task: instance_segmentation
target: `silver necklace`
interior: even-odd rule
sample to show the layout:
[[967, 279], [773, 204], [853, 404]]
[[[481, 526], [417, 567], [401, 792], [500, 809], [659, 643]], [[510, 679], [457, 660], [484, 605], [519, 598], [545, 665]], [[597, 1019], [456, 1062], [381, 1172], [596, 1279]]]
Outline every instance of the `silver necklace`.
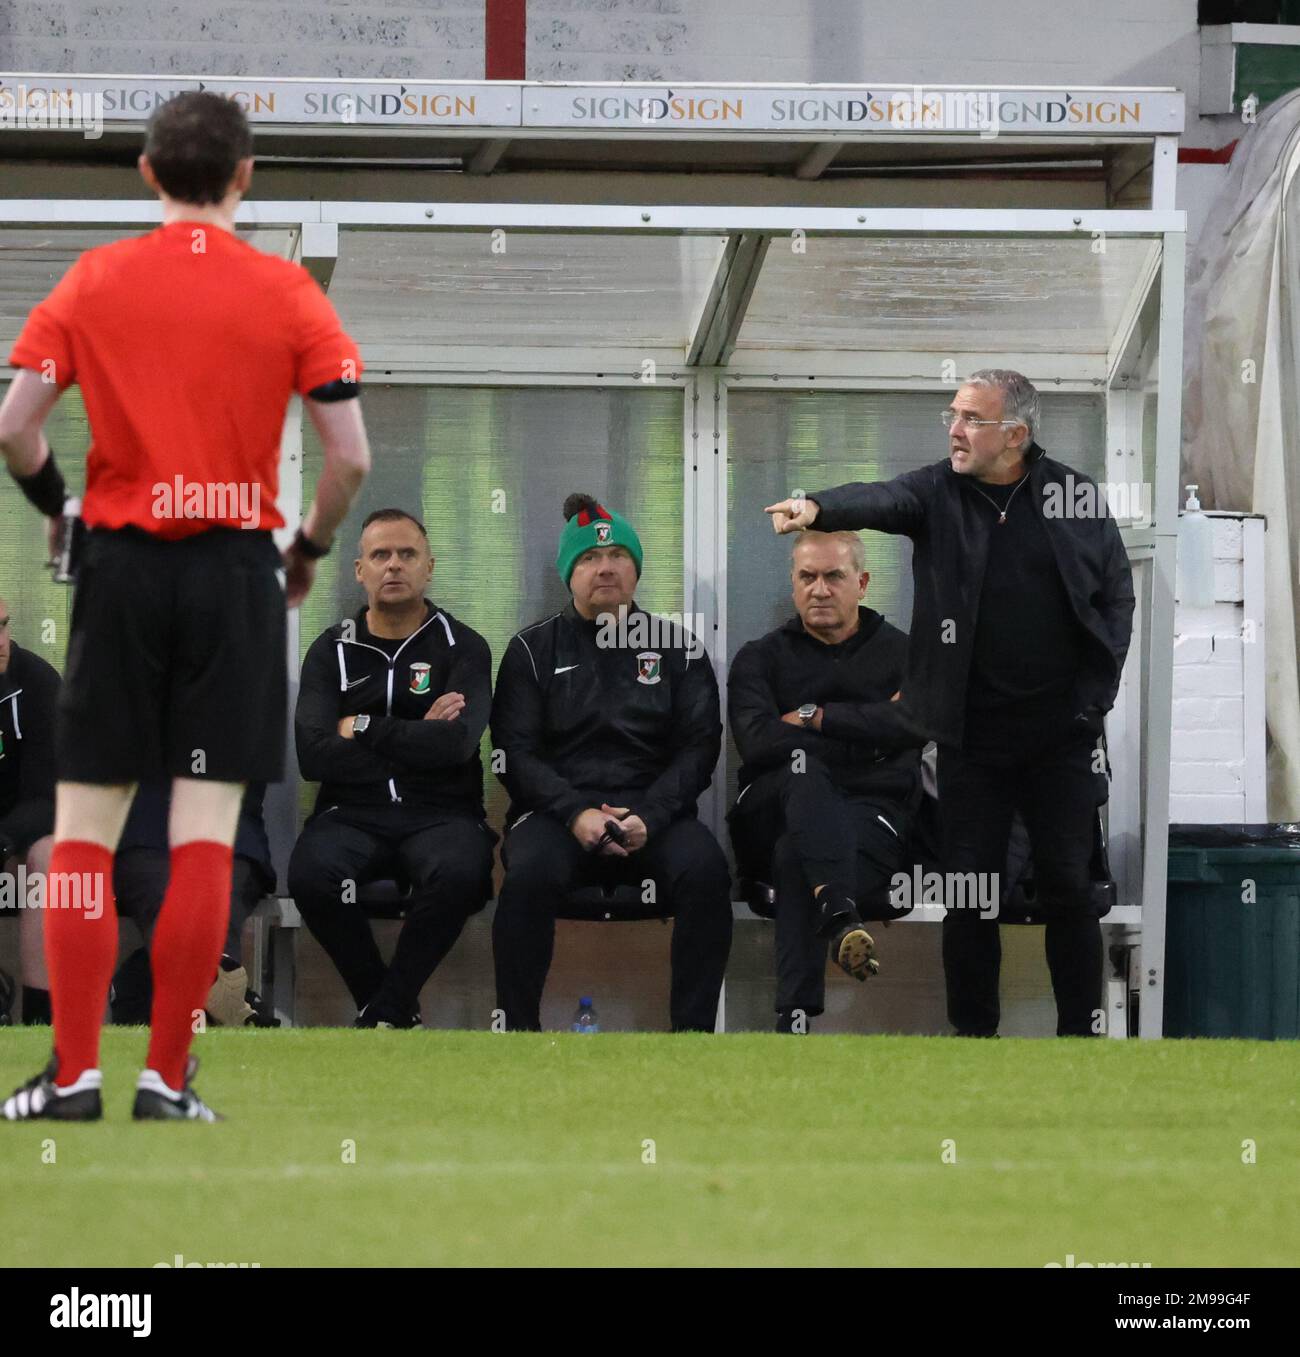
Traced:
[[1007, 517], [1007, 512], [1015, 495], [1028, 478], [1029, 473], [1027, 472], [1016, 485], [1009, 496], [1005, 507], [1000, 508], [996, 502], [976, 486], [972, 486], [978, 493], [999, 512], [998, 524], [1005, 524]]

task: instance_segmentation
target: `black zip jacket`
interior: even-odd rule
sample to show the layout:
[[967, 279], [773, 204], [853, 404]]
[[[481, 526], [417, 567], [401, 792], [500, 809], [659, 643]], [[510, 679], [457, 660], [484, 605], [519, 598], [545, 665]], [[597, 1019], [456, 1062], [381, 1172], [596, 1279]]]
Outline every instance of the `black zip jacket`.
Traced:
[[[964, 734], [967, 681], [990, 531], [997, 531], [996, 517], [966, 478], [955, 473], [946, 459], [878, 484], [849, 484], [809, 495], [821, 509], [814, 526], [825, 531], [868, 528], [910, 536], [913, 543], [914, 604], [906, 671], [902, 684], [904, 715], [921, 735], [960, 748]], [[1045, 488], [1056, 483], [1065, 504], [1075, 504], [1079, 486], [1095, 482], [1051, 458], [1034, 442], [1026, 455], [1029, 497], [1043, 524], [1073, 611], [1088, 641], [1086, 659], [1076, 678], [1073, 696], [1079, 726], [1098, 732], [1100, 717], [1113, 706], [1131, 636], [1134, 596], [1131, 571], [1119, 529], [1107, 512], [1093, 517], [1047, 517], [1044, 513]]]
[[54, 753], [55, 710], [62, 679], [49, 662], [11, 642], [9, 667], [0, 677], [0, 855], [27, 850], [36, 840], [53, 832], [56, 772]]
[[[571, 602], [563, 611], [516, 634], [506, 648], [497, 677], [491, 720], [493, 745], [505, 756], [501, 779], [512, 797], [508, 823], [527, 812], [547, 813], [569, 827], [580, 811], [606, 803], [628, 807], [645, 822], [650, 838], [676, 819], [695, 814], [698, 797], [709, 785], [720, 753], [722, 732], [717, 682], [704, 648], [680, 630], [669, 638], [681, 645], [599, 646], [600, 624], [583, 619]], [[628, 613], [629, 630], [637, 626], [634, 616], [650, 617], [633, 603]]]
[[[734, 659], [728, 675], [728, 719], [743, 763], [738, 776], [741, 792], [760, 773], [779, 766], [789, 766], [796, 749], [826, 765], [835, 787], [849, 795], [911, 802], [919, 789], [921, 741], [900, 714], [901, 703], [889, 700], [902, 684], [909, 638], [870, 608], [859, 607], [859, 626], [854, 635], [835, 645], [824, 644], [808, 633], [798, 615], [762, 637], [744, 644]], [[807, 702], [823, 707], [822, 730], [792, 725], [779, 719]]]
[[[478, 746], [490, 712], [491, 656], [487, 642], [475, 631], [426, 601], [427, 620], [399, 645], [392, 659], [368, 631], [363, 606], [348, 624], [338, 623], [315, 639], [304, 660], [295, 715], [296, 748], [302, 777], [321, 783], [315, 810], [337, 805], [379, 805], [406, 802], [483, 817], [483, 775]], [[435, 700], [447, 691], [463, 692], [467, 704], [455, 721], [422, 719]], [[338, 735], [339, 719], [364, 713], [371, 717], [368, 729], [350, 739]], [[426, 682], [417, 665], [429, 665]]]

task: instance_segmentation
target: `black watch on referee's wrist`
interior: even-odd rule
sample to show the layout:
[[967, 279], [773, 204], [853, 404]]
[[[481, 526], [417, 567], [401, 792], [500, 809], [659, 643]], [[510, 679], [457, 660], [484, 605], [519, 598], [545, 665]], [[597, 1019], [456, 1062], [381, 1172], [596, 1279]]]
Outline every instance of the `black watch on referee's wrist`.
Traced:
[[291, 545], [300, 555], [309, 560], [317, 560], [327, 555], [330, 547], [322, 547], [307, 537], [300, 526]]

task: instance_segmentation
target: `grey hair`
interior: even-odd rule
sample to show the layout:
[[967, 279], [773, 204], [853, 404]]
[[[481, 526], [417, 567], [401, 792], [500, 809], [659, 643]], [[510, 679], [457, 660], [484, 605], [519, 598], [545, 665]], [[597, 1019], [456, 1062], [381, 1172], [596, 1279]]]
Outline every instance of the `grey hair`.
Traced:
[[982, 369], [971, 374], [963, 385], [998, 389], [1003, 395], [1003, 418], [1022, 422], [1027, 426], [1029, 441], [1035, 441], [1041, 420], [1040, 396], [1037, 390], [1024, 375], [1013, 370], [997, 369]]
[[858, 533], [846, 530], [825, 532], [815, 529], [810, 529], [794, 535], [791, 551], [791, 563], [793, 568], [794, 554], [800, 544], [807, 540], [818, 538], [843, 542], [848, 546], [853, 567], [855, 574], [861, 574], [867, 570], [865, 544]]

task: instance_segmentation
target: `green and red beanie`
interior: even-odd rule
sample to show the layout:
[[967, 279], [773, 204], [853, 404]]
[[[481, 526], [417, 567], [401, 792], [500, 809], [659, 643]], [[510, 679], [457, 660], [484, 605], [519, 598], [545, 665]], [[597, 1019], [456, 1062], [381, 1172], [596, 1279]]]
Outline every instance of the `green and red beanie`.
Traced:
[[639, 579], [642, 571], [643, 551], [640, 540], [630, 523], [619, 514], [610, 512], [589, 495], [573, 494], [565, 500], [563, 511], [566, 522], [559, 540], [556, 563], [558, 572], [567, 586], [578, 558], [585, 552], [596, 547], [620, 546], [626, 549], [633, 559]]

